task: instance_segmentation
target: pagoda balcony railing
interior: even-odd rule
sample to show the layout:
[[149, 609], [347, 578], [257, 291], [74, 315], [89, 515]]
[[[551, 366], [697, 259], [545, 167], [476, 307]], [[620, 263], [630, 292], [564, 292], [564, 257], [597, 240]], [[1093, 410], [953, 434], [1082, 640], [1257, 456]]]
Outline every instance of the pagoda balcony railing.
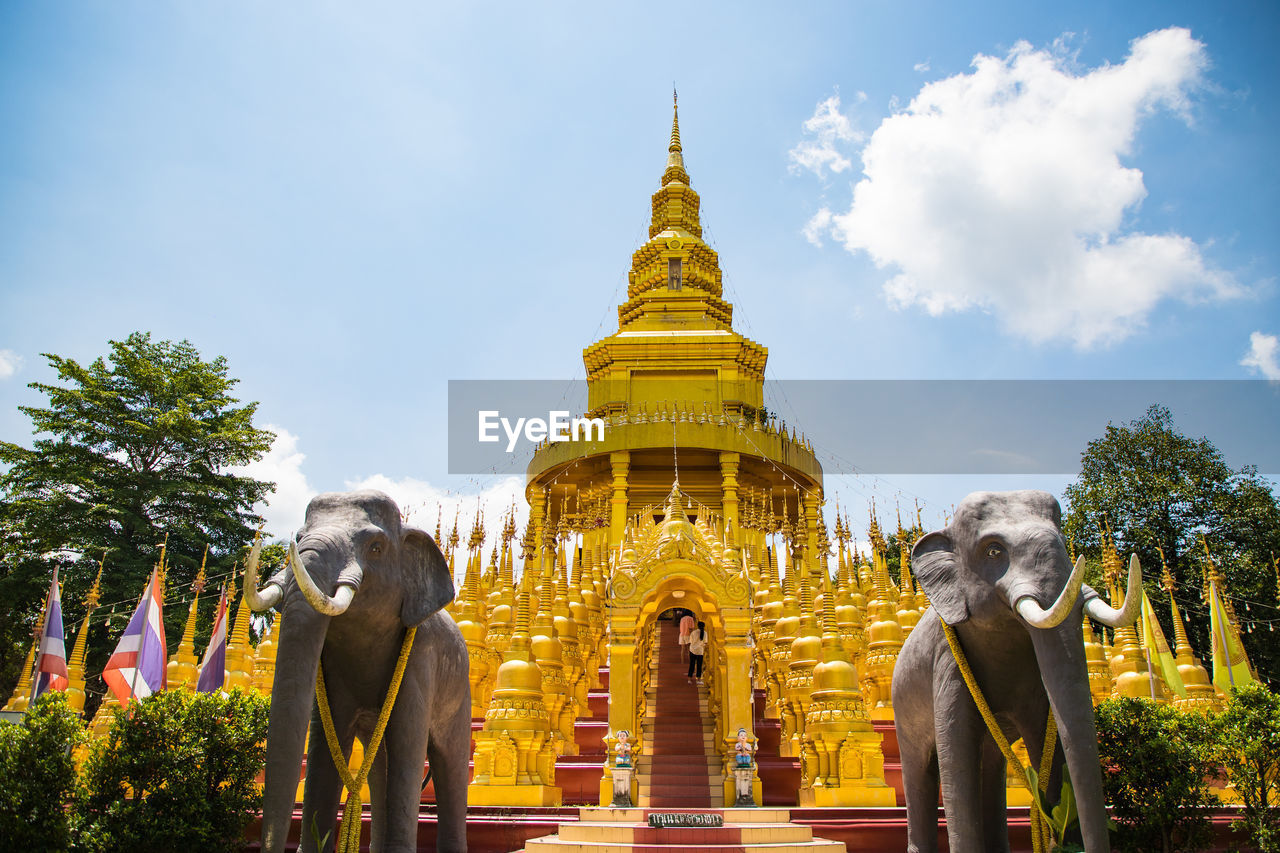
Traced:
[[803, 434], [759, 410], [749, 412], [740, 406], [725, 406], [714, 415], [706, 403], [699, 409], [680, 403], [658, 403], [654, 412], [643, 406], [606, 414], [588, 413], [582, 417], [601, 417], [605, 424], [603, 440], [569, 442], [544, 440], [536, 445], [534, 456], [527, 469], [531, 477], [583, 457], [623, 450], [668, 447], [737, 452], [749, 457], [757, 457], [804, 474], [815, 482], [821, 482], [822, 470], [812, 445]]

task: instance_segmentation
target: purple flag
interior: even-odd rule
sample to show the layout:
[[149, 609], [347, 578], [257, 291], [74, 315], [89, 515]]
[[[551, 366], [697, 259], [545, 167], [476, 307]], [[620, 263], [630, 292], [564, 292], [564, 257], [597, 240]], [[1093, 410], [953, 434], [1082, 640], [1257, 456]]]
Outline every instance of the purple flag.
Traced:
[[214, 692], [222, 687], [225, 679], [225, 668], [227, 641], [227, 630], [226, 626], [228, 605], [226, 590], [224, 586], [219, 604], [212, 634], [201, 665], [197, 688], [198, 692]]
[[56, 566], [45, 609], [46, 614], [35, 668], [36, 678], [32, 694], [32, 701], [48, 690], [65, 690], [69, 683], [60, 595], [57, 576], [58, 574]]
[[148, 586], [107, 665], [102, 677], [124, 707], [133, 698], [143, 698], [166, 688], [166, 645], [162, 612], [162, 602], [157, 573], [153, 572]]

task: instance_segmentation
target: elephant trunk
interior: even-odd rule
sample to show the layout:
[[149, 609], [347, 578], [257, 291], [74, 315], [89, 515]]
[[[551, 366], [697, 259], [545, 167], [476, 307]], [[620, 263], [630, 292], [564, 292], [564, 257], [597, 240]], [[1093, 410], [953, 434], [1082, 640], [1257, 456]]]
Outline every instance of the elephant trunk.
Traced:
[[1084, 556], [1080, 555], [1058, 598], [1048, 610], [1044, 610], [1029, 593], [1019, 598], [1014, 603], [1014, 608], [1025, 621], [1033, 627], [1043, 629], [1054, 628], [1061, 624], [1073, 610], [1076, 599], [1081, 589], [1086, 565]]
[[284, 851], [296, 797], [307, 730], [311, 720], [320, 655], [324, 645], [329, 619], [313, 611], [300, 600], [292, 599], [295, 606], [290, 609], [289, 618], [283, 620], [277, 646], [282, 650], [281, 661], [288, 659], [288, 665], [278, 666], [275, 671], [267, 739], [267, 757], [263, 798], [262, 853], [280, 853]]
[[[1084, 653], [1081, 620], [1078, 616], [1051, 630], [1032, 630], [1030, 634], [1048, 698], [1055, 717], [1078, 808], [1083, 842], [1087, 853], [1109, 853], [1109, 839], [1095, 724]], [[1049, 795], [1056, 799], [1058, 792], [1050, 790]], [[1037, 756], [1030, 756], [1033, 762], [1039, 761]]]
[[307, 602], [318, 612], [330, 616], [341, 615], [348, 608], [363, 577], [363, 569], [359, 564], [353, 561], [339, 573], [337, 590], [333, 596], [329, 596], [318, 587], [299, 557], [296, 546], [291, 544], [288, 558], [296, 581]]

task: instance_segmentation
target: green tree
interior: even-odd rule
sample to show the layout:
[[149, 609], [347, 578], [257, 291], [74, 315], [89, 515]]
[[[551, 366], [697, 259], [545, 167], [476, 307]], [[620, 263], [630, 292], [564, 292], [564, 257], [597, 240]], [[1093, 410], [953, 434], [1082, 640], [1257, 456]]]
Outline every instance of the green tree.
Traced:
[[1122, 426], [1109, 424], [1102, 437], [1090, 442], [1082, 454], [1080, 476], [1064, 493], [1068, 511], [1063, 528], [1078, 548], [1096, 560], [1101, 552], [1100, 528], [1105, 517], [1122, 557], [1135, 552], [1142, 562], [1147, 589], [1167, 632], [1171, 631], [1166, 595], [1160, 587], [1161, 550], [1177, 586], [1176, 595], [1198, 653], [1208, 660], [1208, 618], [1202, 595], [1205, 560], [1201, 537], [1207, 540], [1215, 562], [1225, 579], [1227, 592], [1241, 602], [1235, 607], [1245, 626], [1244, 644], [1259, 675], [1280, 686], [1280, 631], [1251, 629], [1254, 619], [1269, 627], [1280, 617], [1277, 607], [1277, 579], [1272, 555], [1280, 555], [1280, 508], [1270, 483], [1249, 466], [1234, 471], [1208, 438], [1190, 438], [1177, 431], [1168, 408], [1153, 404], [1142, 417]]
[[69, 828], [65, 806], [70, 800], [76, 784], [76, 769], [70, 752], [83, 740], [83, 723], [68, 706], [63, 693], [48, 693], [38, 699], [19, 724], [0, 724], [0, 803], [0, 836], [6, 849], [40, 853], [68, 850]]
[[130, 851], [164, 853], [175, 850], [229, 851], [242, 849], [244, 829], [260, 806], [261, 795], [254, 780], [264, 764], [269, 700], [236, 690], [229, 693], [161, 692], [132, 705], [129, 713], [118, 711], [108, 735], [96, 743], [84, 770], [83, 788], [76, 806], [79, 849], [88, 851]]
[[1233, 690], [1232, 700], [1215, 721], [1218, 736], [1217, 759], [1229, 774], [1232, 782], [1244, 805], [1243, 825], [1253, 843], [1264, 853], [1280, 852], [1280, 697], [1260, 685], [1252, 684]]
[[1204, 810], [1218, 803], [1204, 782], [1215, 773], [1211, 745], [1213, 740], [1209, 721], [1201, 714], [1188, 714], [1142, 699], [1122, 698], [1101, 702], [1095, 709], [1105, 796], [1117, 827], [1113, 834], [1115, 849], [1140, 853], [1168, 853], [1203, 849], [1212, 832]]
[[[78, 620], [84, 595], [105, 553], [102, 604], [120, 603], [115, 625], [92, 632], [88, 672], [98, 672], [120, 627], [140, 594], [167, 536], [170, 589], [185, 595], [207, 545], [210, 550], [210, 574], [226, 573], [260, 520], [252, 509], [274, 486], [233, 472], [233, 468], [258, 460], [268, 450], [275, 435], [252, 425], [257, 403], [241, 404], [231, 393], [237, 381], [229, 376], [225, 357], [205, 361], [189, 342], [153, 341], [148, 333], [134, 333], [123, 341], [110, 341], [110, 354], [87, 365], [56, 355], [44, 354], [57, 374], [57, 384], [33, 383], [29, 386], [48, 396], [46, 407], [20, 407], [35, 427], [31, 447], [0, 441], [0, 526], [0, 656], [9, 666], [0, 681], [0, 693], [11, 691], [55, 563], [59, 565], [69, 634]], [[186, 609], [167, 608], [167, 630], [180, 633]]]

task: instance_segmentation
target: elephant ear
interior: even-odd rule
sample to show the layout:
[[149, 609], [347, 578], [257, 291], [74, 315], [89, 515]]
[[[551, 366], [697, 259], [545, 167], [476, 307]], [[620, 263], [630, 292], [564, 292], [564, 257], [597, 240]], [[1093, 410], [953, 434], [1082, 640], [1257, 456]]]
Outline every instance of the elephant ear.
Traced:
[[404, 528], [401, 537], [401, 568], [405, 577], [403, 601], [400, 618], [406, 627], [418, 626], [434, 613], [448, 604], [455, 597], [455, 588], [448, 564], [436, 543], [426, 532], [416, 528]]
[[932, 606], [947, 624], [954, 625], [969, 619], [966, 586], [977, 579], [960, 566], [951, 537], [945, 531], [935, 531], [924, 536], [914, 546], [911, 556], [912, 569]]

